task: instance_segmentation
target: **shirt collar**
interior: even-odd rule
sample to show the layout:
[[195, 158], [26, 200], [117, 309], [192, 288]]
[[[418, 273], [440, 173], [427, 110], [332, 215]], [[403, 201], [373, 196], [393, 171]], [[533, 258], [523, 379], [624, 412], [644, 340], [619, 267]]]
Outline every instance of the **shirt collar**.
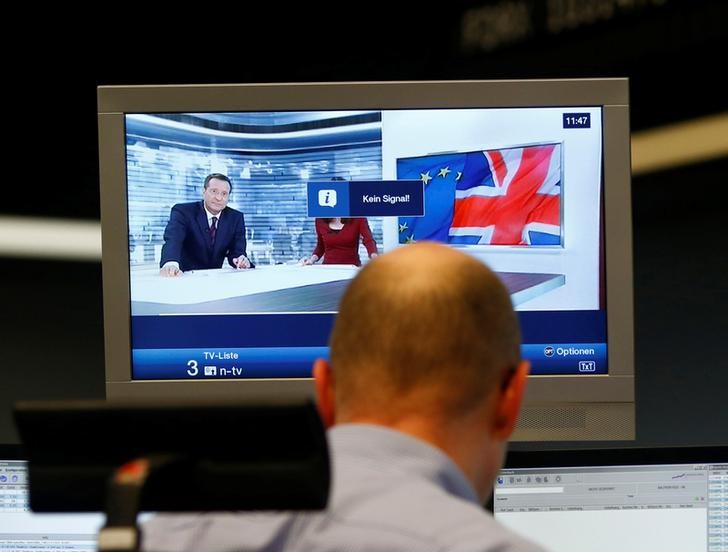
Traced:
[[397, 467], [408, 474], [415, 474], [438, 484], [448, 492], [465, 500], [478, 504], [480, 501], [475, 490], [462, 471], [443, 451], [424, 441], [391, 428], [369, 424], [339, 424], [328, 430], [328, 437], [334, 451], [334, 461], [337, 454], [342, 454], [385, 463], [389, 466]]
[[209, 211], [205, 205], [203, 200], [203, 208], [205, 212], [207, 217], [208, 225], [210, 225], [212, 217], [217, 217], [218, 222], [222, 213], [222, 211], [221, 210], [218, 214], [214, 214]]

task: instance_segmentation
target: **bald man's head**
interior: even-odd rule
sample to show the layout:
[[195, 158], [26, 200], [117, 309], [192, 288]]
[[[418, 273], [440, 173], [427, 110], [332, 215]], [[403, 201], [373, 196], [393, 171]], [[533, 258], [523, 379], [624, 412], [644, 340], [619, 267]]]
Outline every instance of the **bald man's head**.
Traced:
[[341, 419], [384, 413], [396, 416], [410, 409], [426, 409], [430, 415], [454, 415], [476, 406], [497, 388], [508, 370], [516, 367], [520, 359], [520, 334], [508, 291], [490, 269], [472, 257], [446, 246], [432, 243], [421, 243], [402, 247], [369, 263], [350, 284], [343, 298], [331, 339], [331, 357], [336, 393], [336, 407]]

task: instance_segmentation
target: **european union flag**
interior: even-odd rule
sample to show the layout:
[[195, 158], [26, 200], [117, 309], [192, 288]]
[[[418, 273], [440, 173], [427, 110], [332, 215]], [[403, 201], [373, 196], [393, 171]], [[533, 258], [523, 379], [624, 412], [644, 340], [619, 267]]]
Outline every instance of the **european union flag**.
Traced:
[[398, 159], [397, 164], [397, 179], [420, 179], [424, 184], [425, 193], [424, 195], [425, 213], [424, 217], [399, 217], [399, 243], [409, 243], [414, 241], [429, 240], [447, 243], [449, 230], [453, 219], [457, 178], [461, 175], [465, 160], [464, 154], [460, 153], [431, 155], [426, 157]]
[[437, 154], [416, 158], [399, 159], [397, 164], [398, 178], [416, 178], [425, 182], [425, 216], [421, 218], [400, 217], [399, 234], [401, 243], [423, 240], [433, 240], [454, 244], [523, 245], [561, 245], [561, 143], [539, 145], [447, 154]]

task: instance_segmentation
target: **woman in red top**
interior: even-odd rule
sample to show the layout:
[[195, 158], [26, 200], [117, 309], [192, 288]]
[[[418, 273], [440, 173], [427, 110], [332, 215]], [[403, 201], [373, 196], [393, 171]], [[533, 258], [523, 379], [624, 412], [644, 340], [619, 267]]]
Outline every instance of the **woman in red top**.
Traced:
[[372, 235], [366, 218], [317, 218], [315, 222], [317, 237], [317, 244], [311, 256], [303, 259], [303, 264], [308, 265], [313, 264], [323, 257], [323, 264], [346, 264], [360, 266], [361, 262], [358, 252], [360, 236], [370, 258], [377, 257], [377, 247]]

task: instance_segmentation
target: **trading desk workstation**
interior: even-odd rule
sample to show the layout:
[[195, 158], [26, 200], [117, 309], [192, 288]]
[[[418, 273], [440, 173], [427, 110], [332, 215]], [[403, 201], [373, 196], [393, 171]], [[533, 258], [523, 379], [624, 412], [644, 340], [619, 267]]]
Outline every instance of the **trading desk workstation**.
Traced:
[[[534, 360], [527, 393], [515, 436], [521, 442], [497, 477], [490, 507], [501, 522], [554, 550], [691, 550], [728, 551], [728, 457], [726, 447], [653, 450], [628, 447], [636, 435], [630, 196], [629, 96], [627, 79], [249, 85], [115, 86], [99, 88], [99, 132], [103, 241], [106, 404], [21, 405], [16, 416], [26, 449], [0, 449], [0, 549], [92, 551], [104, 519], [86, 514], [72, 523], [30, 512], [107, 511], [101, 550], [135, 549], [139, 543], [135, 525], [137, 511], [249, 509], [324, 507], [329, 487], [326, 437], [311, 404], [310, 358], [304, 355], [305, 369], [274, 371], [263, 362], [254, 378], [221, 378], [222, 359], [235, 357], [244, 368], [247, 349], [280, 368], [299, 350], [325, 357], [328, 332], [344, 290], [360, 268], [352, 265], [302, 265], [294, 261], [315, 245], [306, 197], [313, 179], [345, 186], [357, 181], [390, 182], [422, 180], [423, 216], [372, 218], [381, 253], [421, 240], [440, 241], [493, 265], [517, 309], [523, 336], [523, 356]], [[287, 252], [249, 269], [219, 268], [191, 270], [173, 278], [160, 276], [158, 259], [139, 254], [162, 249], [162, 229], [173, 204], [199, 201], [201, 179], [220, 170], [232, 176], [231, 205], [245, 214], [251, 236], [283, 236]], [[229, 419], [247, 420], [244, 443], [265, 443], [268, 457], [225, 437]], [[176, 355], [184, 361], [145, 376], [140, 367], [145, 354], [164, 360]], [[312, 422], [296, 433], [296, 422], [285, 428], [294, 447], [284, 451], [275, 437], [284, 417]], [[294, 478], [310, 478], [311, 502], [296, 502]], [[157, 228], [138, 244], [131, 226]], [[250, 422], [252, 413], [267, 419], [269, 434]], [[129, 465], [142, 459], [143, 477], [129, 477]], [[102, 432], [103, 453], [84, 428]], [[547, 442], [562, 449], [551, 454], [539, 449]], [[194, 493], [183, 494], [190, 476]], [[597, 446], [592, 456], [580, 451]]]

